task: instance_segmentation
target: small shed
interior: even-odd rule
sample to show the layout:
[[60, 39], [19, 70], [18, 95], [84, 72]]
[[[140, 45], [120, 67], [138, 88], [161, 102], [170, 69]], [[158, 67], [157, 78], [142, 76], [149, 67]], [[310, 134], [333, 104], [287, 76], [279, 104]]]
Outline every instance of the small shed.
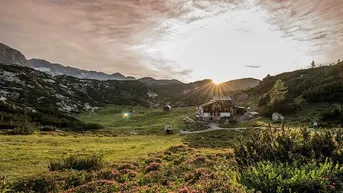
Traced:
[[169, 112], [170, 111], [172, 107], [170, 105], [166, 104], [163, 109], [165, 113], [166, 112]]
[[284, 120], [284, 116], [282, 114], [275, 112], [272, 114], [272, 120], [275, 121], [281, 121], [279, 120], [283, 121]]

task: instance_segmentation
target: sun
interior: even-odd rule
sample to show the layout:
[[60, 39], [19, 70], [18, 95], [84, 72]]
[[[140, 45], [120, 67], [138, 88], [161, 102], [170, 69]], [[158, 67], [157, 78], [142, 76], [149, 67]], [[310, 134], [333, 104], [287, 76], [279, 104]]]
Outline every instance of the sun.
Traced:
[[223, 83], [217, 80], [213, 80], [212, 78], [212, 83], [216, 85], [221, 85], [219, 84]]

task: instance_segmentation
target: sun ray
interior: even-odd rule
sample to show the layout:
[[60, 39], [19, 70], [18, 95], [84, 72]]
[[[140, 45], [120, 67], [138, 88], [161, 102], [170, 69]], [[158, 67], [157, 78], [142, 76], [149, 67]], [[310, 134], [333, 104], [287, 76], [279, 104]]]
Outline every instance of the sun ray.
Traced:
[[196, 94], [205, 89], [208, 90], [212, 84], [210, 83], [208, 83], [204, 85], [199, 88], [191, 93], [185, 96], [175, 103], [177, 103], [177, 104], [181, 102], [181, 100], [184, 100]]

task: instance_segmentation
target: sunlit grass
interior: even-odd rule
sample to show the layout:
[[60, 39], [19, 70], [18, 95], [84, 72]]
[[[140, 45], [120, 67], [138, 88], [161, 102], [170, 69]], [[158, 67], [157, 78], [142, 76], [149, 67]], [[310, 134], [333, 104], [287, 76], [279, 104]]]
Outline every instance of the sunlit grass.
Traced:
[[150, 108], [132, 107], [132, 113], [129, 113], [129, 110], [123, 107], [116, 106], [108, 107], [95, 113], [91, 113], [83, 114], [80, 117], [81, 120], [87, 122], [97, 123], [114, 132], [120, 132], [120, 134], [128, 134], [134, 130], [137, 134], [164, 134], [164, 125], [171, 125], [176, 132], [180, 131], [179, 125], [183, 118], [187, 116], [193, 116], [195, 112], [195, 107], [179, 108], [172, 108], [170, 112], [163, 112], [163, 108]]
[[22, 136], [8, 136], [0, 135], [0, 177], [5, 175], [9, 178], [21, 177], [32, 174], [37, 174], [43, 172], [48, 171], [48, 165], [50, 160], [64, 157], [70, 155], [76, 154], [85, 155], [98, 155], [103, 156], [104, 160], [108, 162], [120, 162], [133, 161], [138, 158], [148, 156], [149, 153], [163, 151], [169, 147], [174, 145], [178, 145], [182, 143], [182, 137], [176, 135], [166, 136], [141, 136], [119, 137], [76, 136], [74, 135], [66, 136], [38, 135]]

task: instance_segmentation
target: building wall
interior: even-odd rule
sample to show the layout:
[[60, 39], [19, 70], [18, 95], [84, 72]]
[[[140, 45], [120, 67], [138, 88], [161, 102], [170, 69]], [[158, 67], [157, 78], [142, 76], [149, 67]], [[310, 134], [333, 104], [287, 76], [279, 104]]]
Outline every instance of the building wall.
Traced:
[[232, 114], [227, 112], [224, 112], [220, 113], [220, 116], [223, 117], [230, 117], [231, 115]]
[[214, 113], [228, 112], [232, 113], [233, 109], [232, 106], [232, 102], [230, 101], [225, 102], [227, 101], [223, 102], [218, 102], [211, 104], [208, 105], [203, 107], [203, 112]]
[[210, 117], [210, 113], [203, 113], [203, 117]]

